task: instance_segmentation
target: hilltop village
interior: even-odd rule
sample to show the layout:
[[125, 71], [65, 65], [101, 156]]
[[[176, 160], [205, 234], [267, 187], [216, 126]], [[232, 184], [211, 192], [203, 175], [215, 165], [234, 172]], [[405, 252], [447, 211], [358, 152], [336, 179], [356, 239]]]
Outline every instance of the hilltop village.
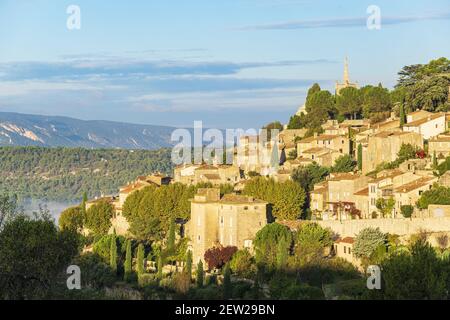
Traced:
[[[256, 177], [264, 177], [280, 183], [291, 180], [295, 171], [312, 165], [329, 168], [344, 159], [356, 164], [354, 168], [343, 172], [331, 172], [320, 182], [313, 185], [309, 195], [309, 220], [313, 220], [328, 226], [334, 231], [340, 231], [345, 221], [366, 220], [365, 226], [381, 226], [377, 220], [398, 219], [399, 227], [405, 219], [422, 218], [416, 229], [413, 224], [405, 235], [417, 231], [425, 220], [450, 216], [450, 205], [431, 204], [421, 208], [416, 205], [422, 194], [436, 186], [450, 187], [450, 171], [445, 171], [440, 176], [436, 174], [437, 167], [450, 156], [450, 112], [432, 112], [419, 110], [398, 116], [393, 111], [384, 121], [374, 122], [368, 119], [329, 120], [322, 124], [320, 132], [307, 136], [308, 128], [289, 129], [288, 125], [284, 125], [277, 137], [263, 145], [259, 136], [241, 136], [235, 151], [234, 163], [229, 165], [210, 163], [181, 165], [176, 167], [172, 177], [156, 173], [141, 177], [120, 188], [118, 195], [91, 200], [86, 203], [87, 210], [97, 203], [107, 201], [114, 207], [114, 214], [110, 231], [122, 235], [129, 235], [129, 224], [122, 213], [123, 208], [130, 195], [149, 186], [159, 187], [177, 183], [189, 186], [205, 185], [209, 188], [199, 188], [190, 202], [190, 219], [181, 221], [195, 262], [202, 260], [206, 251], [217, 245], [251, 249], [253, 241], [258, 231], [273, 220], [269, 218], [269, 202], [242, 194], [246, 184]], [[349, 87], [357, 88], [358, 84], [349, 82], [348, 62], [345, 63], [344, 82], [336, 84], [336, 94]], [[344, 238], [336, 239], [336, 243], [352, 243], [356, 234], [347, 234]], [[435, 232], [450, 231], [449, 225], [440, 225]], [[291, 227], [298, 221], [276, 221]], [[228, 185], [229, 194], [221, 194], [220, 187]], [[354, 263], [354, 258], [343, 251], [342, 256]], [[261, 149], [268, 153], [268, 157], [261, 157], [257, 152]], [[306, 113], [304, 105], [295, 116], [301, 116]], [[277, 154], [278, 160], [274, 166], [272, 154]], [[327, 220], [337, 222], [326, 224]]]
[[[336, 83], [334, 94], [313, 83], [304, 103], [285, 125], [276, 120], [264, 126], [258, 134], [244, 134], [238, 137], [234, 146], [226, 150], [228, 163], [223, 163], [223, 154], [214, 151], [200, 163], [184, 163], [173, 167], [173, 173], [150, 172], [126, 183], [113, 195], [89, 199], [85, 197], [80, 205], [66, 209], [59, 219], [59, 232], [76, 233], [83, 243], [73, 262], [85, 271], [84, 285], [94, 290], [83, 293], [107, 298], [119, 294], [128, 298], [169, 299], [174, 298], [215, 299], [401, 299], [448, 298], [450, 247], [450, 77], [450, 60], [441, 58], [424, 65], [405, 66], [401, 71], [397, 87], [390, 91], [381, 85], [360, 87], [358, 83], [350, 80], [348, 61], [344, 61], [344, 80]], [[368, 270], [376, 266], [383, 270], [383, 289], [369, 290], [366, 284]]]

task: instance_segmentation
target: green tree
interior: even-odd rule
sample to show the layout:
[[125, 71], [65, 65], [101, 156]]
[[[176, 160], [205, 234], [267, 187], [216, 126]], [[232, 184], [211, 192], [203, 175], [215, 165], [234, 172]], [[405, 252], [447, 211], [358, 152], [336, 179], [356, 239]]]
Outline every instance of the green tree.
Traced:
[[204, 283], [204, 269], [202, 260], [199, 260], [198, 264], [197, 265], [196, 279], [196, 283], [198, 288], [202, 288]]
[[430, 204], [445, 205], [450, 205], [450, 188], [449, 188], [442, 186], [435, 185], [431, 190], [426, 190], [428, 191], [423, 192], [417, 203], [418, 208], [423, 209], [427, 209]]
[[406, 218], [411, 218], [412, 215], [414, 211], [414, 207], [411, 205], [402, 205], [401, 207], [401, 211], [402, 215]]
[[59, 231], [49, 215], [39, 215], [34, 219], [20, 214], [7, 220], [0, 234], [0, 299], [15, 300], [47, 299], [52, 297], [52, 294], [58, 285], [58, 278], [67, 267], [72, 259], [78, 254], [79, 238], [77, 234], [68, 230]]
[[226, 300], [231, 298], [232, 291], [231, 274], [230, 268], [229, 264], [226, 264], [224, 268], [223, 277], [223, 298]]
[[[390, 95], [388, 89], [378, 86], [377, 87], [371, 86], [367, 86], [361, 89], [363, 102], [363, 116], [368, 119], [378, 115], [375, 119], [379, 120], [385, 118], [389, 117], [392, 108]], [[379, 115], [382, 115], [380, 119]]]
[[361, 114], [362, 110], [363, 98], [360, 90], [352, 87], [348, 87], [341, 90], [339, 95], [336, 98], [336, 107], [340, 115], [350, 119], [357, 119]]
[[410, 251], [403, 251], [393, 254], [383, 261], [382, 266], [383, 284], [381, 290], [384, 299], [391, 300], [401, 300], [405, 299], [418, 300], [425, 300], [446, 299], [448, 296], [447, 284], [448, 280], [448, 261], [439, 259], [435, 250], [425, 241], [419, 240], [413, 244]]
[[62, 212], [58, 221], [59, 227], [61, 229], [71, 230], [76, 232], [80, 231], [83, 227], [83, 222], [84, 216], [83, 216], [81, 208], [77, 206], [78, 207], [72, 207], [67, 209]]
[[0, 196], [0, 232], [2, 228], [7, 219], [10, 218], [14, 217], [17, 213], [17, 196], [1, 195]]
[[117, 245], [116, 236], [115, 232], [114, 232], [110, 240], [110, 267], [114, 273], [115, 275], [117, 271]]
[[138, 246], [138, 248], [136, 262], [137, 265], [136, 268], [138, 275], [141, 275], [145, 273], [144, 266], [144, 257], [145, 253], [144, 250], [144, 246], [141, 242]]
[[114, 210], [111, 204], [106, 201], [100, 201], [95, 204], [87, 210], [86, 217], [85, 226], [95, 234], [98, 235], [107, 234], [111, 226], [111, 219], [113, 215]]
[[406, 121], [406, 116], [404, 108], [404, 106], [402, 103], [399, 107], [399, 115], [400, 123], [400, 127], [403, 127], [405, 125]]
[[353, 246], [353, 253], [357, 258], [361, 258], [365, 265], [369, 264], [373, 255], [379, 248], [384, 246], [386, 249], [387, 241], [387, 235], [381, 232], [379, 228], [365, 228], [359, 232], [355, 238]]
[[392, 214], [394, 212], [392, 212], [395, 206], [395, 201], [392, 197], [387, 199], [381, 198], [377, 199], [376, 201], [376, 205], [377, 209], [381, 212], [383, 217], [386, 217]]
[[126, 247], [126, 257], [124, 265], [124, 280], [128, 282], [131, 280], [132, 268], [132, 257], [131, 240], [127, 240]]
[[286, 245], [286, 250], [288, 250], [288, 246], [290, 247], [292, 240], [292, 235], [289, 229], [286, 227], [277, 223], [272, 223], [267, 225], [263, 228], [257, 232], [254, 242], [256, 262], [266, 264], [270, 268], [275, 268], [277, 264], [277, 253], [279, 248], [277, 244], [283, 241], [283, 238]]
[[277, 269], [281, 270], [285, 268], [286, 266], [287, 261], [288, 257], [288, 252], [289, 246], [287, 242], [287, 239], [283, 238], [279, 241], [277, 248], [276, 259], [276, 263]]
[[295, 237], [295, 259], [297, 263], [301, 266], [312, 262], [316, 262], [323, 257], [324, 249], [332, 245], [331, 231], [329, 229], [325, 229], [316, 223], [303, 223], [300, 227]]
[[255, 275], [256, 269], [254, 258], [247, 248], [236, 252], [233, 256], [230, 262], [230, 266], [233, 272], [239, 276], [245, 278], [251, 278], [254, 273]]
[[175, 221], [172, 220], [170, 224], [170, 226], [168, 234], [167, 244], [166, 249], [169, 254], [170, 254], [174, 253], [175, 249], [176, 232], [175, 229]]
[[359, 171], [362, 171], [363, 161], [363, 148], [361, 143], [358, 144], [357, 155], [357, 166]]
[[353, 172], [355, 168], [357, 163], [354, 161], [350, 155], [343, 155], [336, 159], [334, 166], [331, 169], [332, 172]]

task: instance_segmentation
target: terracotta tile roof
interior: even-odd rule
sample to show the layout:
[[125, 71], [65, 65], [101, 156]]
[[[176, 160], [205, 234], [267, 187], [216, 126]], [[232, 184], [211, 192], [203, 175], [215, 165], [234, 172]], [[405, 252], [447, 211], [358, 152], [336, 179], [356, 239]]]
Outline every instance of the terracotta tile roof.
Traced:
[[329, 140], [339, 137], [339, 135], [329, 135], [324, 134], [320, 135], [316, 136], [318, 137], [310, 136], [312, 137], [305, 138], [299, 141], [298, 143], [306, 143], [314, 141]]
[[353, 237], [344, 237], [346, 238], [341, 238], [335, 241], [335, 243], [344, 243], [353, 244], [355, 240], [354, 239]]
[[388, 172], [385, 174], [381, 176], [374, 178], [369, 181], [369, 183], [377, 183], [384, 180], [396, 177], [405, 173], [398, 169], [393, 169], [392, 171]]
[[383, 138], [387, 138], [393, 136], [399, 136], [407, 134], [411, 133], [410, 132], [398, 131], [384, 131], [377, 133], [373, 136], [376, 137]]
[[333, 181], [350, 180], [355, 180], [361, 177], [361, 175], [360, 174], [348, 173], [332, 173], [330, 176], [329, 181]]
[[314, 147], [316, 148], [311, 148], [304, 151], [301, 153], [310, 154], [323, 153], [327, 153], [333, 151], [333, 150], [326, 148], [318, 147]]
[[220, 180], [220, 176], [217, 174], [203, 174], [204, 177], [209, 180]]
[[354, 193], [354, 195], [359, 196], [368, 196], [369, 192], [369, 188], [367, 187]]
[[212, 165], [204, 164], [195, 169], [195, 171], [200, 170], [216, 170], [219, 168], [217, 167]]
[[257, 204], [261, 204], [268, 203], [262, 200], [256, 199], [252, 197], [242, 195], [230, 194], [226, 194], [221, 198], [219, 202], [221, 203], [236, 204], [252, 204], [252, 203]]
[[406, 193], [425, 186], [431, 184], [432, 180], [436, 180], [436, 177], [423, 177], [414, 181], [400, 186], [394, 189], [394, 192], [399, 193]]
[[130, 193], [143, 188], [151, 184], [147, 183], [144, 183], [139, 181], [139, 182], [134, 183], [127, 186], [120, 190], [120, 194], [121, 193], [125, 194]]
[[403, 126], [407, 127], [414, 127], [419, 126], [423, 124], [441, 117], [445, 117], [445, 114], [441, 113], [436, 113], [438, 114], [433, 114], [427, 117], [422, 118], [412, 122], [408, 123]]

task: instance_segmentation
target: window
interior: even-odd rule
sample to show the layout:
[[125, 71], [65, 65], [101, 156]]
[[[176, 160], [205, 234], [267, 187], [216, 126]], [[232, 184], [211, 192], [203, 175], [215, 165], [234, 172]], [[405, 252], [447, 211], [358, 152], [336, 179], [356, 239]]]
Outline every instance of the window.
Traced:
[[346, 253], [346, 247], [344, 245], [344, 253]]
[[348, 250], [348, 254], [351, 254], [351, 248], [349, 246]]
[[220, 223], [223, 227], [224, 221], [224, 219], [222, 215], [220, 218]]
[[231, 233], [229, 239], [229, 244], [230, 246], [233, 245], [233, 237]]
[[201, 226], [201, 218], [199, 215], [197, 218], [197, 225], [200, 226]]
[[199, 244], [201, 241], [201, 237], [199, 234], [197, 238], [198, 242]]
[[248, 206], [246, 206], [245, 205], [244, 210], [248, 210]]

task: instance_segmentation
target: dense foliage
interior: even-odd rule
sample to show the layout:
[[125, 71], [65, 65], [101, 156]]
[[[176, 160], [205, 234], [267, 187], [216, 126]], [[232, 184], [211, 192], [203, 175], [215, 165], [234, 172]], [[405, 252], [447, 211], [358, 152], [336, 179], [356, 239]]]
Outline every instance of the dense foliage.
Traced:
[[249, 181], [245, 186], [243, 192], [244, 194], [254, 196], [255, 198], [267, 201], [271, 206], [273, 217], [279, 220], [294, 220], [300, 217], [305, 201], [305, 193], [301, 186], [292, 181], [280, 182], [276, 182], [271, 177], [270, 179], [263, 177], [256, 177]]
[[426, 190], [428, 191], [423, 192], [421, 196], [417, 202], [417, 206], [421, 209], [427, 209], [430, 204], [445, 205], [450, 205], [450, 188], [449, 188], [442, 186], [435, 186], [430, 190]]
[[56, 283], [58, 275], [68, 266], [70, 261], [78, 253], [78, 235], [69, 231], [58, 231], [50, 217], [45, 215], [33, 219], [23, 215], [19, 215], [6, 223], [0, 234], [0, 299], [35, 299], [47, 297]]
[[204, 255], [205, 262], [207, 263], [209, 270], [219, 269], [229, 262], [233, 256], [238, 250], [238, 248], [234, 246], [228, 246], [226, 247], [214, 247], [207, 250]]
[[169, 149], [162, 149], [157, 151], [135, 150], [122, 150], [67, 148], [15, 147], [1, 147], [0, 152], [0, 194], [16, 194], [21, 198], [29, 198], [65, 201], [80, 200], [86, 191], [89, 198], [103, 194], [111, 194], [116, 193], [119, 187], [136, 178], [136, 176], [149, 174], [155, 171], [160, 171], [170, 175], [172, 168]]

